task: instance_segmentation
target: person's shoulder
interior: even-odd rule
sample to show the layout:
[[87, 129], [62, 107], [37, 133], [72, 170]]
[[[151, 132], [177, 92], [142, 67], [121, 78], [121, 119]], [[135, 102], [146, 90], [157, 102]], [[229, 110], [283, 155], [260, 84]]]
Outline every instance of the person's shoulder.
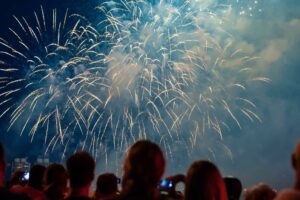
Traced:
[[23, 191], [20, 191], [26, 194], [33, 199], [36, 199], [41, 200], [46, 199], [44, 192], [38, 190], [34, 188], [29, 186], [25, 186]]
[[279, 192], [274, 200], [300, 200], [300, 192], [299, 190], [291, 189], [285, 189]]
[[12, 192], [5, 188], [1, 187], [0, 188], [0, 199], [3, 200], [30, 200], [30, 199], [27, 195], [23, 194], [17, 193]]
[[146, 200], [150, 198], [147, 198], [141, 195], [128, 195], [126, 196], [121, 196], [116, 199], [121, 200]]
[[93, 199], [88, 197], [82, 196], [78, 197], [74, 196], [70, 196], [68, 197], [67, 197], [63, 200], [93, 200]]

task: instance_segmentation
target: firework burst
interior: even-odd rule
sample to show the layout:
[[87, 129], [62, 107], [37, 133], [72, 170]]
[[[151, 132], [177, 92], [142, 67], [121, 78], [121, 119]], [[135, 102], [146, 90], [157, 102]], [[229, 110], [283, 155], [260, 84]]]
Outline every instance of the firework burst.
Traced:
[[[114, 145], [118, 149], [123, 149], [122, 143], [131, 143], [140, 138], [151, 138], [163, 145], [168, 155], [172, 158], [172, 149], [177, 141], [183, 143], [189, 153], [196, 147], [206, 142], [203, 135], [209, 133], [217, 133], [217, 140], [222, 140], [222, 130], [225, 128], [229, 129], [232, 125], [228, 125], [227, 121], [233, 121], [237, 127], [242, 128], [239, 119], [241, 115], [252, 121], [261, 119], [255, 113], [256, 106], [252, 101], [242, 96], [249, 84], [254, 81], [270, 81], [263, 77], [255, 77], [250, 66], [257, 58], [244, 55], [241, 49], [234, 49], [234, 38], [226, 30], [226, 19], [212, 12], [209, 4], [200, 8], [196, 6], [197, 2], [193, 1], [180, 4], [160, 1], [156, 4], [151, 4], [146, 1], [110, 1], [104, 3], [97, 8], [106, 18], [98, 23], [98, 30], [104, 35], [111, 45], [110, 50], [105, 58], [107, 62], [105, 75], [109, 86], [108, 90], [109, 96], [104, 102], [110, 114], [110, 128], [115, 135], [113, 139]], [[218, 8], [224, 12], [224, 7]]]
[[[129, 1], [107, 1], [97, 7], [102, 19], [95, 25], [90, 24], [85, 18], [79, 15], [70, 15], [66, 12], [62, 21], [58, 23], [56, 9], [48, 21], [41, 7], [40, 15], [35, 13], [35, 22], [29, 24], [25, 18], [19, 19], [15, 17], [20, 32], [10, 29], [17, 41], [12, 44], [1, 38], [0, 44], [6, 50], [0, 52], [4, 58], [1, 62], [1, 106], [6, 108], [1, 116], [9, 115], [9, 129], [22, 123], [21, 134], [28, 132], [32, 136], [43, 133], [47, 151], [63, 146], [62, 155], [69, 149], [87, 149], [97, 157], [101, 154], [107, 155], [110, 150], [120, 154], [130, 145], [138, 139], [151, 139], [161, 144], [170, 158], [179, 144], [190, 154], [197, 148], [205, 148], [214, 153], [209, 137], [222, 142], [223, 130], [234, 126], [242, 128], [240, 118], [262, 121], [255, 113], [256, 105], [244, 96], [248, 86], [254, 81], [268, 82], [269, 78], [257, 77], [250, 67], [257, 58], [244, 55], [241, 49], [234, 49], [234, 39], [226, 30], [226, 20], [223, 16], [211, 11], [211, 4], [198, 6], [197, 1], [187, 1], [183, 3], [163, 1], [153, 4], [146, 1]], [[221, 143], [228, 154], [231, 154], [229, 149]], [[223, 12], [225, 8], [213, 5]]]
[[34, 13], [34, 20], [28, 22], [25, 17], [20, 18], [14, 17], [18, 26], [14, 29], [8, 28], [15, 40], [10, 43], [1, 37], [0, 43], [4, 51], [1, 51], [2, 60], [1, 65], [1, 106], [6, 107], [1, 116], [9, 115], [9, 124], [8, 131], [13, 128], [21, 126], [20, 131], [21, 135], [26, 132], [31, 136], [32, 140], [39, 131], [44, 135], [44, 140], [48, 147], [46, 151], [52, 146], [53, 150], [57, 143], [67, 147], [73, 134], [77, 134], [75, 130], [83, 124], [86, 124], [85, 119], [79, 118], [80, 114], [84, 108], [78, 106], [88, 100], [86, 89], [94, 83], [88, 81], [94, 76], [98, 75], [92, 71], [97, 69], [91, 61], [91, 57], [95, 58], [99, 55], [92, 51], [92, 47], [96, 41], [97, 37], [97, 33], [87, 25], [85, 19], [77, 15], [69, 15], [67, 10], [63, 16], [61, 21], [57, 20], [58, 15], [55, 8], [50, 16], [46, 15], [42, 6], [40, 11]]

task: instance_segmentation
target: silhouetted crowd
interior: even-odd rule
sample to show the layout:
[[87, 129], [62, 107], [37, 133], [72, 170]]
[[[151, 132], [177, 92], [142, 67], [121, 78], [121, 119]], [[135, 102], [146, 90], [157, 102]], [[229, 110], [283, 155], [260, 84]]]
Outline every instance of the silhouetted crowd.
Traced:
[[[163, 153], [158, 145], [148, 140], [140, 140], [131, 146], [126, 156], [123, 166], [123, 175], [121, 180], [112, 173], [101, 174], [97, 178], [96, 187], [96, 191], [90, 191], [90, 189], [95, 177], [95, 168], [96, 166], [94, 158], [84, 151], [77, 152], [69, 157], [66, 162], [66, 169], [62, 164], [53, 163], [46, 167], [39, 165], [35, 165], [31, 167], [28, 180], [24, 179], [27, 174], [24, 172], [15, 172], [7, 185], [4, 185], [4, 177], [6, 165], [4, 148], [0, 143], [0, 200], [110, 200], [218, 200], [237, 200], [241, 198], [247, 200], [300, 200], [300, 141], [292, 155], [292, 165], [295, 171], [295, 183], [294, 188], [287, 189], [277, 192], [268, 185], [261, 183], [251, 188], [246, 189], [241, 197], [242, 189], [242, 183], [238, 178], [232, 177], [227, 177], [223, 178], [217, 166], [210, 161], [202, 160], [197, 161], [191, 164], [186, 175], [178, 174], [162, 179], [165, 170], [166, 162]], [[177, 191], [175, 186], [179, 183], [184, 183], [184, 192]], [[118, 183], [122, 184], [119, 192]]]

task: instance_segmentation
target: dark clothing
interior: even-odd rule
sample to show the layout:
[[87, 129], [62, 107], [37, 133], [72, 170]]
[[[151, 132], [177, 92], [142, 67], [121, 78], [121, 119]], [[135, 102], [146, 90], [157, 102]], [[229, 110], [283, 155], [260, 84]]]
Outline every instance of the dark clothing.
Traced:
[[3, 200], [31, 200], [27, 195], [18, 193], [14, 193], [3, 187], [0, 187], [0, 199]]
[[159, 199], [148, 197], [144, 196], [146, 195], [138, 194], [133, 194], [129, 195], [124, 195], [119, 198], [119, 200], [159, 200]]
[[64, 199], [65, 200], [93, 200], [91, 198], [84, 196], [71, 196]]
[[127, 196], [123, 196], [119, 199], [122, 200], [145, 200], [143, 199], [147, 200], [149, 199], [145, 199], [143, 196], [135, 195], [129, 195]]

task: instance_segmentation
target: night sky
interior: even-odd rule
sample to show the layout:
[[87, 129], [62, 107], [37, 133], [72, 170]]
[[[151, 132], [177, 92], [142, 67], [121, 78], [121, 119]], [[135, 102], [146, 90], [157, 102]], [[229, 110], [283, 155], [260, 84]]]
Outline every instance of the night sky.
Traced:
[[[224, 143], [231, 149], [233, 157], [231, 159], [220, 156], [215, 161], [221, 170], [224, 176], [231, 175], [239, 177], [245, 186], [251, 186], [260, 182], [264, 182], [277, 189], [291, 187], [293, 183], [293, 173], [290, 161], [290, 156], [297, 141], [300, 137], [299, 125], [300, 121], [300, 81], [299, 77], [300, 71], [300, 36], [300, 2], [296, 0], [271, 0], [267, 1], [259, 0], [257, 6], [253, 12], [248, 9], [252, 6], [246, 5], [242, 8], [234, 3], [232, 7], [237, 11], [232, 13], [228, 18], [233, 26], [227, 28], [233, 36], [239, 47], [243, 48], [250, 54], [261, 58], [255, 65], [256, 73], [271, 79], [270, 83], [262, 85], [254, 85], [249, 89], [248, 94], [255, 102], [257, 109], [257, 113], [262, 119], [261, 123], [256, 121], [243, 123], [242, 129], [235, 128], [228, 131], [224, 137]], [[12, 15], [19, 17], [23, 16], [29, 19], [33, 18], [33, 11], [40, 9], [41, 4], [46, 12], [56, 8], [63, 13], [66, 7], [85, 16], [92, 21], [99, 19], [94, 10], [95, 5], [99, 5], [102, 1], [90, 0], [47, 0], [12, 0], [2, 3], [0, 9], [0, 37], [9, 37], [8, 28], [16, 25]], [[28, 157], [33, 160], [39, 155], [43, 154], [43, 149], [40, 144], [40, 139], [35, 139], [31, 144], [30, 139], [25, 133], [22, 137], [14, 131], [6, 132], [7, 126], [5, 119], [0, 120], [0, 139], [6, 146], [8, 160], [17, 157]], [[205, 0], [200, 0], [203, 4], [224, 3], [237, 1]], [[168, 166], [167, 174], [176, 173], [177, 166]], [[179, 172], [183, 172], [189, 164], [184, 164]], [[202, 159], [195, 156], [189, 160]], [[99, 167], [104, 165], [98, 162]], [[100, 173], [104, 169], [98, 169]]]

